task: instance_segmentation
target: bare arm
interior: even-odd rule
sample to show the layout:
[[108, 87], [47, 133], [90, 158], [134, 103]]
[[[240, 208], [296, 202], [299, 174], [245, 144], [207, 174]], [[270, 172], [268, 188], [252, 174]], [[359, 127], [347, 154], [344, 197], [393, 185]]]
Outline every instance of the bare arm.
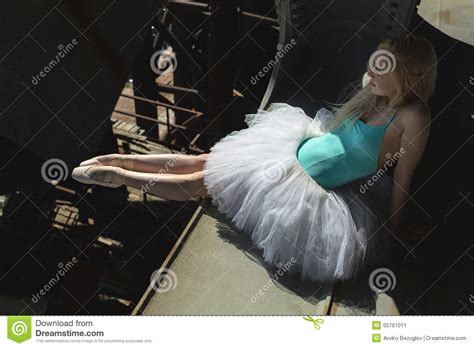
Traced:
[[401, 236], [401, 223], [403, 215], [409, 196], [410, 186], [413, 174], [419, 162], [423, 155], [429, 135], [430, 127], [430, 115], [427, 113], [421, 113], [414, 111], [409, 111], [403, 121], [404, 128], [401, 141], [400, 150], [400, 156], [395, 167], [392, 194], [390, 220], [390, 225], [391, 229], [396, 235]]

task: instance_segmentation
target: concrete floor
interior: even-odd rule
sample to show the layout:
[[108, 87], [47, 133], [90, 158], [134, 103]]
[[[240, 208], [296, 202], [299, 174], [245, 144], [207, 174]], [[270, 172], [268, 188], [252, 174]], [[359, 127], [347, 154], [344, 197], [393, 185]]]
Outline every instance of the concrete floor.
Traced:
[[224, 218], [214, 207], [205, 202], [195, 224], [189, 226], [189, 235], [169, 267], [176, 276], [174, 280], [174, 289], [163, 292], [156, 292], [151, 288], [147, 289], [149, 300], [142, 306], [144, 315], [308, 315], [320, 315], [328, 313], [332, 287], [299, 280], [298, 275], [285, 275], [281, 276], [261, 263], [258, 252], [253, 249], [249, 239], [236, 233], [226, 222], [221, 222]]

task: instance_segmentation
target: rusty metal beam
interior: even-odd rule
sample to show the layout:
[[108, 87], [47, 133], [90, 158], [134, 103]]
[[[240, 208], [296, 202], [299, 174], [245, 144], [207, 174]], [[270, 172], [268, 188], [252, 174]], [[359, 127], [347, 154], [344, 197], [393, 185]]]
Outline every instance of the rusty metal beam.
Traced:
[[[209, 7], [206, 3], [204, 3], [175, 0], [167, 4], [167, 8], [174, 11], [183, 12], [194, 14], [199, 14], [205, 16], [210, 16]], [[245, 20], [249, 20], [255, 22], [260, 22], [263, 24], [267, 24], [278, 27], [278, 20], [275, 18], [260, 15], [246, 11], [242, 11], [238, 7], [238, 14], [244, 17]]]
[[239, 14], [243, 16], [245, 18], [243, 19], [253, 20], [255, 24], [256, 23], [268, 24], [274, 26], [278, 27], [278, 20], [275, 18], [260, 15], [244, 11], [239, 10]]
[[177, 106], [176, 105], [163, 103], [158, 101], [145, 98], [122, 93], [121, 96], [150, 103], [159, 106], [172, 109], [190, 113], [195, 114], [200, 116], [204, 113], [198, 111], [185, 108]]
[[[133, 76], [133, 94], [149, 99], [156, 99], [159, 93], [156, 89], [155, 82], [156, 77], [150, 66], [150, 58], [153, 53], [153, 40], [154, 42], [151, 26], [147, 32], [143, 45], [137, 58], [134, 65]], [[137, 114], [146, 115], [151, 117], [157, 114], [156, 106], [152, 104], [148, 103], [141, 99], [134, 99], [135, 110]], [[139, 127], [148, 131], [156, 125], [143, 119], [137, 119], [137, 124]], [[159, 135], [159, 129], [157, 131]]]
[[157, 20], [157, 26], [160, 33], [164, 39], [170, 41], [170, 43], [173, 48], [178, 54], [182, 54], [182, 57], [195, 68], [200, 71], [204, 71], [200, 64], [196, 60], [194, 57], [195, 55], [191, 54], [187, 47], [185, 47], [181, 41], [170, 31], [168, 29], [164, 24]]
[[204, 11], [209, 10], [208, 3], [192, 2], [180, 0], [172, 0], [174, 1], [170, 1], [167, 5], [168, 8], [176, 10], [182, 10], [191, 12], [191, 11], [195, 13], [197, 11]]
[[226, 117], [219, 117], [232, 101], [233, 84], [235, 67], [233, 60], [232, 50], [234, 49], [237, 38], [238, 23], [237, 16], [237, 0], [210, 0], [210, 6], [212, 14], [209, 21], [209, 64], [208, 79], [209, 83], [208, 106], [208, 113], [205, 122], [205, 127], [213, 121], [213, 127], [227, 132], [229, 127], [229, 120], [231, 109], [226, 113]]
[[199, 91], [195, 89], [183, 87], [175, 86], [161, 83], [157, 82], [156, 84], [157, 86], [160, 90], [160, 92], [173, 93], [173, 94], [178, 92], [183, 93], [191, 93], [195, 94], [200, 95]]
[[160, 124], [164, 125], [168, 125], [171, 127], [186, 130], [187, 128], [186, 126], [178, 125], [177, 125], [173, 123], [169, 123], [157, 120], [147, 116], [138, 114], [123, 110], [119, 109], [116, 109], [113, 111], [118, 113], [146, 120]]

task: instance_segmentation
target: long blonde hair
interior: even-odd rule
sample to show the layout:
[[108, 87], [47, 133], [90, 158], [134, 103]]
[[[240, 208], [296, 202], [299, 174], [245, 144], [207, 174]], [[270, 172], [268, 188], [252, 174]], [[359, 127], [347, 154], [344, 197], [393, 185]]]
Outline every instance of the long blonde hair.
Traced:
[[[354, 116], [355, 120], [367, 114], [387, 108], [394, 108], [401, 107], [415, 100], [420, 100], [428, 111], [428, 100], [434, 94], [437, 74], [437, 56], [431, 43], [423, 37], [408, 34], [395, 38], [386, 38], [379, 44], [377, 49], [372, 55], [367, 65], [374, 65], [379, 69], [392, 69], [397, 83], [397, 92], [391, 106], [386, 96], [379, 96], [372, 93], [370, 83], [352, 93], [347, 101], [342, 103], [328, 103], [335, 116], [330, 126], [331, 130], [336, 127], [347, 118]], [[362, 78], [355, 83], [362, 86]]]

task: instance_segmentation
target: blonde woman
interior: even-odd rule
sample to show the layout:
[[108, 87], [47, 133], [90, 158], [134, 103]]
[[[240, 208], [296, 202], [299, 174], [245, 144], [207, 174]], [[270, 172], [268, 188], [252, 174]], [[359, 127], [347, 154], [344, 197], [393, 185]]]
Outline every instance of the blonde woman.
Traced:
[[114, 187], [128, 185], [167, 199], [181, 201], [196, 197], [210, 197], [219, 210], [232, 220], [235, 226], [247, 233], [258, 248], [262, 249], [265, 261], [272, 266], [293, 261], [294, 271], [300, 272], [303, 279], [328, 282], [353, 278], [367, 262], [367, 256], [380, 248], [373, 237], [379, 234], [365, 205], [347, 200], [341, 192], [349, 184], [387, 170], [386, 160], [396, 158], [390, 200], [389, 226], [396, 237], [400, 232], [400, 221], [408, 196], [412, 176], [424, 151], [430, 128], [430, 112], [427, 105], [435, 90], [437, 59], [434, 49], [426, 38], [410, 36], [384, 39], [369, 59], [367, 75], [370, 81], [343, 104], [336, 104], [331, 111], [321, 107], [314, 118], [307, 116], [302, 109], [283, 103], [272, 104], [270, 110], [261, 110], [245, 117], [248, 128], [230, 133], [214, 145], [207, 155], [111, 155], [99, 156], [84, 162], [73, 171], [73, 177], [80, 182]]

